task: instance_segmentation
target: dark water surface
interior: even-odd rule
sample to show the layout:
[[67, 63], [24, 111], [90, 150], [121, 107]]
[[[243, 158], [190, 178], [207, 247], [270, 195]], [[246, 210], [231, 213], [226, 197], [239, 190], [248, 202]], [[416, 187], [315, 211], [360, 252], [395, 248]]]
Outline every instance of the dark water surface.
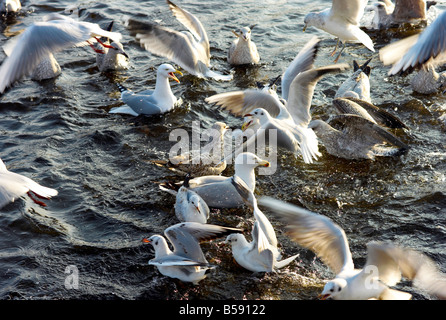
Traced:
[[[182, 28], [172, 15], [164, 1], [82, 1], [80, 19], [97, 23], [104, 27], [115, 19], [115, 30], [123, 34], [123, 44], [131, 59], [131, 69], [122, 72], [102, 73], [96, 68], [94, 52], [89, 47], [67, 50], [56, 55], [63, 72], [57, 79], [40, 82], [24, 79], [0, 97], [0, 156], [11, 171], [23, 174], [59, 191], [59, 195], [41, 207], [25, 197], [3, 208], [0, 214], [0, 299], [314, 299], [333, 273], [309, 251], [300, 248], [285, 235], [279, 222], [266, 211], [276, 229], [285, 256], [300, 253], [300, 257], [288, 267], [275, 274], [253, 274], [234, 263], [230, 250], [221, 239], [202, 245], [208, 260], [220, 266], [196, 287], [165, 277], [146, 262], [154, 256], [150, 246], [142, 244], [141, 239], [178, 222], [174, 214], [174, 196], [159, 190], [156, 182], [179, 178], [169, 171], [151, 164], [149, 160], [166, 158], [173, 143], [168, 141], [169, 133], [175, 128], [190, 130], [192, 121], [199, 120], [205, 129], [216, 120], [225, 121], [232, 127], [240, 127], [241, 120], [204, 102], [205, 98], [216, 93], [245, 89], [281, 74], [306, 42], [315, 34], [323, 39], [315, 65], [321, 66], [333, 63], [329, 55], [335, 43], [332, 36], [312, 28], [302, 33], [304, 15], [330, 1], [177, 1], [179, 5], [197, 15], [208, 31], [214, 68], [222, 73], [234, 72], [234, 79], [230, 82], [197, 79], [185, 72], [180, 84], [172, 84], [173, 92], [185, 102], [181, 107], [163, 116], [135, 117], [107, 114], [111, 108], [122, 105], [116, 83], [121, 83], [135, 92], [154, 87], [157, 65], [167, 61], [143, 50], [125, 29], [123, 22], [128, 17], [160, 23], [175, 28]], [[405, 156], [371, 161], [351, 161], [335, 158], [325, 153], [315, 164], [308, 165], [286, 152], [280, 152], [277, 172], [271, 176], [257, 176], [257, 193], [289, 201], [330, 217], [346, 231], [355, 263], [361, 267], [365, 261], [367, 242], [374, 240], [391, 241], [420, 250], [438, 262], [442, 271], [446, 273], [446, 181], [445, 124], [438, 119], [445, 111], [446, 98], [441, 94], [425, 96], [413, 93], [409, 86], [410, 76], [389, 78], [377, 56], [360, 45], [349, 45], [340, 61], [352, 64], [353, 59], [363, 62], [372, 57], [371, 95], [374, 103], [397, 115], [411, 130], [393, 132], [412, 148]], [[9, 38], [50, 12], [62, 12], [72, 1], [23, 1], [24, 9], [18, 16], [1, 20], [0, 46]], [[257, 23], [252, 33], [262, 58], [260, 66], [231, 68], [226, 61], [226, 53], [233, 38], [231, 29]], [[345, 73], [326, 77], [317, 85], [313, 103], [313, 117], [326, 117], [332, 110], [331, 101], [339, 85], [351, 74], [351, 69]], [[210, 223], [251, 228], [253, 220], [249, 209], [239, 210], [212, 210]], [[376, 50], [402, 34], [372, 32]], [[412, 293], [415, 299], [432, 299], [403, 281], [398, 287]], [[76, 268], [79, 276], [78, 289], [65, 287], [65, 280]], [[232, 175], [232, 166], [223, 174]]]

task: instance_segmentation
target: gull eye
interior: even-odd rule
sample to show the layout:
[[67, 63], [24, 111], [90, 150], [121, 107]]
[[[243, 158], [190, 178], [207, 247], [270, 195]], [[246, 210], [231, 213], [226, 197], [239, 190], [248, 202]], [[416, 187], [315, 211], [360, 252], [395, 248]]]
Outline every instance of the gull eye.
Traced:
[[263, 111], [261, 114], [262, 115], [264, 115]]
[[334, 289], [332, 288], [331, 287], [330, 292], [334, 292]]
[[338, 292], [341, 291], [341, 287], [339, 287], [338, 290]]

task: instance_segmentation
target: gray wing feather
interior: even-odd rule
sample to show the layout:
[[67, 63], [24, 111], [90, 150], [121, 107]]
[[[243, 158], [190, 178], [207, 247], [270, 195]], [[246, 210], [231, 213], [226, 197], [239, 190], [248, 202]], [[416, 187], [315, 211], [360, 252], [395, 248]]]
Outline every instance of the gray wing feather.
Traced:
[[161, 108], [157, 104], [157, 102], [152, 96], [140, 94], [125, 94], [125, 92], [122, 96], [122, 101], [128, 105], [134, 111], [139, 114], [146, 114], [148, 115], [153, 114], [157, 114], [161, 113]]
[[174, 254], [186, 257], [194, 261], [205, 263], [207, 262], [201, 249], [200, 242], [205, 240], [209, 240], [236, 232], [240, 232], [243, 230], [236, 228], [231, 228], [208, 224], [204, 224], [193, 222], [184, 222], [172, 226], [166, 229], [164, 233], [174, 247]]
[[356, 103], [366, 110], [373, 118], [378, 124], [391, 128], [403, 128], [408, 129], [408, 127], [399, 119], [395, 116], [385, 110], [374, 105], [366, 101], [360, 99], [352, 98], [345, 98]]
[[300, 245], [311, 250], [320, 257], [323, 262], [333, 270], [337, 274], [344, 269], [354, 270], [352, 258], [347, 239], [344, 230], [330, 219], [326, 217], [288, 203], [268, 197], [261, 197], [258, 203], [268, 208], [282, 220], [286, 225], [287, 234]]
[[156, 55], [164, 57], [176, 63], [192, 74], [197, 75], [197, 69], [198, 61], [191, 43], [191, 39], [185, 33], [176, 31], [172, 29], [148, 23], [145, 23], [131, 19], [127, 20], [127, 27], [132, 35], [139, 41], [142, 47]]
[[381, 143], [386, 142], [399, 148], [407, 149], [410, 148], [397, 137], [378, 125], [368, 120], [356, 115], [349, 115], [341, 115], [333, 117], [330, 121], [330, 125], [339, 130], [344, 132], [348, 137], [348, 139], [366, 147], [370, 147]]

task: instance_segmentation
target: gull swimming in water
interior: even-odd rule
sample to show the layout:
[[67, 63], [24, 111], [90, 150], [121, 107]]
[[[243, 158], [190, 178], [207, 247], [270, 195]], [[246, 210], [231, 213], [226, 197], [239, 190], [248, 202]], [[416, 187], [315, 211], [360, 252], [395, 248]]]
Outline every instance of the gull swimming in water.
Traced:
[[236, 35], [237, 39], [234, 40], [228, 52], [228, 62], [232, 65], [258, 64], [260, 60], [260, 56], [258, 52], [256, 44], [251, 39], [252, 30], [255, 25], [251, 25], [250, 27], [243, 27], [236, 31], [231, 31]]
[[[96, 62], [98, 69], [102, 72], [106, 71], [123, 70], [128, 69], [129, 65], [129, 55], [125, 52], [122, 43], [113, 41], [111, 43], [108, 37], [100, 46], [96, 56]], [[114, 22], [113, 21], [108, 25], [107, 31], [111, 32], [113, 27]], [[105, 44], [106, 46], [102, 45]]]
[[446, 39], [445, 35], [446, 25], [446, 11], [443, 11], [436, 19], [419, 34], [414, 35], [387, 45], [379, 51], [380, 58], [384, 65], [393, 65], [387, 74], [394, 75], [406, 71], [410, 71], [431, 65], [434, 65], [443, 59], [446, 48]]
[[229, 128], [224, 122], [216, 121], [211, 128], [209, 136], [212, 137], [212, 142], [199, 150], [197, 156], [194, 155], [194, 151], [190, 152], [186, 152], [169, 158], [169, 160], [151, 160], [154, 164], [165, 167], [175, 172], [183, 175], [190, 174], [193, 176], [218, 175], [222, 173], [227, 168], [227, 161], [225, 160], [221, 161], [221, 156], [224, 152], [225, 148], [225, 141], [224, 136]]
[[243, 234], [237, 233], [228, 235], [225, 242], [230, 244], [232, 248], [232, 253], [236, 262], [244, 268], [254, 272], [273, 272], [288, 265], [298, 257], [295, 255], [281, 261], [281, 255], [277, 247], [278, 243], [274, 229], [269, 220], [258, 207], [256, 198], [243, 181], [237, 177], [232, 180], [232, 182], [246, 203], [253, 211], [255, 220], [252, 231], [252, 242], [248, 242]]
[[446, 299], [446, 276], [438, 271], [438, 267], [426, 256], [414, 250], [400, 247], [395, 245], [378, 242], [368, 242], [367, 247], [367, 259], [363, 269], [356, 268], [354, 264], [346, 235], [343, 229], [327, 217], [288, 203], [268, 197], [259, 198], [259, 204], [266, 207], [286, 224], [286, 233], [299, 245], [312, 251], [336, 274], [335, 278], [326, 283], [320, 297], [324, 299], [330, 298], [337, 300], [364, 300], [371, 299], [394, 300], [408, 300], [413, 296], [409, 293], [390, 288], [400, 282], [403, 277], [413, 281], [415, 285], [442, 299]]
[[210, 210], [208, 206], [204, 200], [194, 191], [189, 189], [189, 181], [192, 177], [190, 175], [186, 175], [182, 185], [178, 192], [176, 196], [175, 211], [176, 217], [182, 222], [191, 222], [206, 223], [209, 218], [210, 214]]
[[342, 97], [352, 97], [360, 99], [371, 103], [370, 90], [370, 78], [371, 68], [367, 64], [372, 60], [370, 59], [360, 66], [354, 59], [353, 64], [354, 73], [346, 80], [343, 83], [338, 89], [335, 95], [335, 98]]
[[360, 99], [354, 98], [336, 98], [332, 101], [332, 105], [336, 108], [338, 114], [352, 114], [360, 116], [370, 121], [379, 125], [394, 129], [402, 128], [407, 129], [409, 128], [399, 119], [395, 116], [385, 110], [374, 105], [366, 101]]
[[[237, 155], [234, 164], [234, 176], [228, 177], [217, 175], [211, 175], [193, 178], [189, 182], [189, 189], [194, 191], [199, 194], [209, 207], [216, 208], [233, 208], [242, 207], [245, 203], [231, 181], [236, 176], [242, 179], [247, 185], [250, 191], [254, 192], [256, 182], [254, 169], [260, 166], [267, 167], [271, 166], [269, 162], [261, 159], [253, 153], [245, 152]], [[160, 189], [175, 195], [179, 187], [182, 183], [166, 183], [160, 185]]]
[[[242, 229], [232, 228], [208, 224], [204, 224], [195, 222], [184, 222], [168, 227], [164, 232], [164, 237], [161, 235], [153, 235], [148, 238], [144, 238], [143, 242], [151, 244], [155, 250], [155, 258], [148, 261], [150, 265], [156, 266], [160, 273], [167, 277], [176, 278], [184, 282], [190, 282], [196, 284], [207, 276], [210, 270], [214, 268], [206, 259], [200, 246], [200, 241], [210, 240], [227, 235], [229, 233], [242, 232]], [[173, 247], [173, 252], [169, 247], [166, 238], [169, 240]]]
[[353, 41], [359, 41], [370, 50], [374, 52], [374, 46], [372, 41], [368, 35], [360, 29], [359, 24], [360, 20], [364, 14], [364, 11], [367, 4], [368, 0], [333, 0], [331, 7], [319, 12], [312, 12], [306, 15], [304, 19], [304, 32], [307, 27], [313, 26], [337, 37], [337, 43], [335, 49], [331, 54], [333, 57], [338, 47], [340, 41], [344, 45], [335, 60], [336, 63], [345, 48], [346, 42]]
[[162, 114], [172, 110], [177, 105], [178, 100], [172, 92], [169, 81], [170, 78], [179, 83], [180, 82], [174, 73], [182, 74], [182, 73], [169, 64], [163, 64], [158, 67], [156, 81], [155, 90], [147, 90], [137, 93], [135, 93], [119, 84], [118, 87], [121, 92], [121, 100], [127, 105], [111, 109], [108, 113], [114, 113], [127, 114], [135, 116], [142, 115], [149, 115]]
[[43, 202], [33, 198], [32, 193], [41, 198], [49, 199], [57, 195], [58, 191], [54, 189], [42, 186], [31, 179], [20, 174], [15, 173], [8, 170], [3, 162], [0, 158], [0, 208], [4, 207], [7, 203], [14, 202], [18, 198], [26, 194], [36, 203], [40, 205], [45, 206]]
[[328, 123], [319, 119], [311, 121], [309, 127], [313, 129], [328, 153], [337, 157], [348, 159], [365, 159], [374, 160], [376, 156], [394, 156], [399, 155], [407, 151], [409, 147], [394, 135], [375, 123], [366, 119], [361, 116], [350, 114], [343, 114], [331, 118]]
[[442, 91], [446, 88], [446, 71], [438, 72], [436, 71], [434, 65], [428, 65], [422, 68], [415, 73], [410, 81], [411, 88], [414, 90], [412, 91], [423, 94], [433, 94]]
[[19, 11], [22, 7], [20, 0], [1, 0], [0, 3], [0, 12], [4, 13], [8, 13], [15, 12]]
[[71, 47], [89, 45], [94, 48], [92, 42], [100, 41], [98, 37], [106, 37], [118, 42], [122, 37], [120, 33], [114, 32], [109, 32], [100, 28], [97, 24], [88, 22], [78, 21], [59, 14], [53, 13], [45, 17], [44, 21], [36, 22], [30, 26], [11, 43], [5, 50], [9, 54], [0, 67], [0, 93], [3, 93], [5, 89], [25, 76], [32, 74], [41, 61], [49, 57], [53, 59], [52, 54]]
[[170, 9], [179, 22], [183, 24], [190, 32], [181, 32], [168, 28], [148, 23], [144, 23], [131, 19], [127, 20], [127, 27], [145, 49], [152, 53], [166, 58], [174, 62], [193, 75], [202, 78], [212, 78], [216, 80], [228, 81], [233, 78], [232, 74], [228, 75], [220, 74], [211, 70], [210, 59], [211, 58], [209, 41], [206, 31], [198, 18], [186, 10], [182, 9], [170, 1], [166, 0]]

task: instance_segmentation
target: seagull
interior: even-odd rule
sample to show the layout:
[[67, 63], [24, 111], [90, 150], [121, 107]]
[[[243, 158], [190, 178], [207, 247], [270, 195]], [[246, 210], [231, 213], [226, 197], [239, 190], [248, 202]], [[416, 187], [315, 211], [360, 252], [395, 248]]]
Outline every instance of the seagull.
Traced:
[[337, 50], [340, 41], [342, 42], [343, 46], [335, 60], [335, 64], [345, 48], [346, 42], [351, 41], [359, 41], [371, 51], [375, 52], [373, 43], [369, 36], [359, 28], [359, 22], [364, 13], [368, 0], [333, 0], [331, 7], [319, 12], [312, 12], [306, 15], [304, 19], [304, 32], [307, 27], [313, 26], [337, 37], [337, 43], [335, 48], [331, 55], [333, 56]]
[[233, 42], [228, 52], [227, 61], [232, 65], [237, 65], [258, 64], [260, 60], [260, 56], [257, 49], [256, 45], [251, 39], [252, 30], [255, 25], [252, 25], [248, 27], [243, 27], [236, 31], [232, 31], [237, 38]]
[[[204, 255], [200, 246], [200, 242], [206, 240], [211, 240], [225, 235], [229, 233], [242, 232], [242, 229], [233, 228], [194, 222], [184, 222], [168, 227], [164, 232], [164, 237], [161, 235], [153, 235], [148, 238], [144, 238], [143, 242], [151, 244], [155, 250], [155, 258], [148, 261], [150, 265], [156, 266], [160, 273], [167, 277], [176, 278], [184, 282], [191, 282], [196, 285], [199, 281], [203, 280], [214, 266], [209, 264]], [[166, 238], [169, 240], [173, 247], [173, 252], [169, 247]]]
[[[370, 299], [397, 300], [407, 300], [411, 298], [411, 294], [390, 288], [400, 282], [403, 277], [413, 281], [418, 287], [428, 289], [430, 293], [442, 298], [446, 298], [445, 282], [446, 276], [440, 273], [435, 265], [430, 263], [430, 259], [416, 251], [390, 244], [374, 241], [367, 243], [367, 259], [363, 269], [358, 269], [354, 265], [347, 238], [343, 229], [327, 217], [288, 203], [268, 197], [259, 198], [259, 204], [266, 207], [284, 222], [287, 234], [297, 243], [301, 246], [312, 251], [336, 274], [335, 278], [326, 283], [320, 297], [324, 299], [330, 298], [336, 300], [365, 300]], [[436, 279], [440, 283], [435, 283]]]
[[374, 11], [372, 22], [372, 28], [377, 30], [389, 27], [392, 23], [392, 13], [395, 7], [395, 5], [389, 0], [384, 0], [382, 1], [378, 1], [374, 3], [366, 9], [370, 11]]
[[9, 171], [6, 167], [3, 161], [0, 158], [0, 208], [4, 207], [7, 203], [14, 202], [17, 198], [26, 194], [36, 203], [43, 206], [47, 206], [44, 203], [34, 198], [32, 194], [33, 194], [40, 198], [44, 198], [49, 199], [57, 195], [58, 191], [54, 189], [42, 186], [31, 179], [22, 175]]
[[[216, 121], [211, 128], [211, 132], [212, 142], [198, 151], [199, 155], [194, 157], [194, 151], [187, 153], [183, 153], [170, 158], [168, 161], [164, 160], [154, 160], [151, 162], [159, 166], [166, 167], [171, 170], [182, 175], [184, 175], [188, 173], [194, 176], [215, 175], [221, 174], [227, 168], [227, 161], [221, 161], [221, 156], [217, 159], [216, 157], [224, 153], [225, 147], [225, 141], [224, 136], [229, 128], [224, 122]], [[212, 154], [204, 149], [208, 149], [214, 153]]]
[[[237, 155], [234, 165], [234, 175], [229, 177], [218, 175], [211, 175], [193, 178], [189, 182], [189, 189], [194, 191], [200, 195], [209, 207], [218, 208], [235, 208], [243, 206], [245, 203], [233, 185], [231, 181], [235, 176], [240, 177], [247, 185], [250, 190], [254, 191], [256, 182], [254, 169], [260, 166], [267, 167], [271, 166], [269, 162], [261, 159], [253, 153], [248, 152], [244, 152]], [[176, 195], [178, 189], [181, 184], [169, 183], [160, 184], [160, 189]]]
[[177, 82], [180, 82], [175, 75], [175, 73], [182, 75], [182, 73], [169, 64], [162, 64], [158, 67], [157, 72], [155, 91], [147, 90], [137, 93], [132, 92], [120, 84], [117, 85], [121, 93], [121, 100], [127, 105], [111, 109], [108, 113], [116, 113], [127, 114], [135, 116], [142, 115], [148, 115], [163, 114], [173, 109], [178, 104], [178, 100], [172, 92], [169, 82], [169, 78]]
[[233, 76], [220, 74], [210, 69], [210, 47], [207, 34], [203, 26], [197, 17], [168, 0], [166, 0], [169, 7], [173, 14], [190, 32], [181, 32], [168, 28], [148, 23], [144, 23], [131, 19], [126, 22], [127, 27], [145, 49], [152, 53], [166, 58], [179, 65], [190, 73], [200, 78], [212, 78], [216, 80], [227, 81], [232, 80]]
[[446, 87], [446, 71], [438, 72], [436, 71], [434, 65], [426, 65], [413, 75], [412, 79], [410, 80], [410, 84], [413, 91], [418, 93], [425, 94], [432, 94], [436, 93], [440, 91], [444, 91]]
[[352, 114], [342, 114], [331, 118], [328, 123], [322, 120], [318, 119], [311, 121], [309, 127], [313, 129], [328, 153], [337, 157], [348, 159], [365, 159], [374, 160], [376, 156], [396, 156], [405, 153], [410, 147], [395, 136], [380, 126], [360, 116]]
[[408, 129], [408, 127], [399, 119], [395, 116], [381, 108], [378, 107], [366, 101], [360, 99], [354, 98], [336, 98], [332, 101], [332, 105], [336, 108], [338, 114], [352, 114], [360, 116], [378, 125], [394, 129], [402, 129], [400, 128]]
[[[242, 116], [256, 107], [262, 107], [268, 110], [272, 115], [276, 113], [275, 107], [270, 108], [270, 104], [276, 106], [280, 109], [285, 105], [288, 98], [291, 83], [298, 74], [312, 68], [318, 51], [320, 40], [318, 37], [312, 37], [298, 53], [290, 64], [282, 74], [274, 79], [268, 85], [259, 85], [259, 89], [248, 89], [244, 91], [236, 91], [214, 95], [205, 99], [209, 103], [215, 103], [230, 111], [237, 116]], [[234, 132], [236, 140], [240, 135], [249, 138], [260, 128], [260, 124], [258, 120], [248, 116], [244, 117], [244, 121], [240, 132]], [[277, 93], [277, 87], [276, 83], [281, 80], [281, 98]], [[265, 95], [264, 93], [268, 93], [271, 97]]]
[[272, 272], [289, 265], [292, 261], [296, 259], [298, 255], [295, 255], [280, 261], [281, 255], [277, 247], [278, 243], [274, 229], [269, 220], [257, 206], [257, 201], [254, 195], [240, 178], [236, 177], [231, 181], [246, 203], [253, 211], [255, 219], [252, 231], [252, 242], [248, 242], [243, 234], [237, 233], [228, 235], [225, 242], [231, 245], [233, 257], [239, 265], [248, 270], [255, 272]]
[[373, 19], [375, 29], [385, 29], [394, 25], [398, 25], [404, 23], [418, 23], [427, 21], [427, 11], [432, 4], [432, 1], [418, 0], [395, 0], [395, 5], [389, 0], [382, 0], [373, 4], [371, 8], [375, 13]]
[[[123, 70], [128, 69], [129, 65], [129, 56], [125, 51], [121, 43], [112, 41], [112, 42], [107, 38], [103, 43], [108, 46], [99, 45], [104, 47], [98, 51], [96, 57], [96, 61], [98, 68], [101, 72], [119, 70]], [[107, 31], [111, 32], [113, 27], [114, 21], [112, 21], [107, 28]]]
[[[255, 134], [246, 141], [247, 146], [252, 145], [260, 134], [268, 133], [272, 128], [277, 134], [277, 145], [291, 151], [296, 155], [301, 154], [305, 163], [312, 163], [320, 155], [316, 135], [308, 126], [311, 119], [310, 108], [314, 90], [318, 80], [328, 73], [339, 72], [349, 67], [345, 64], [335, 65], [317, 68], [311, 68], [313, 63], [318, 39], [314, 39], [311, 43], [302, 50], [285, 72], [282, 83], [289, 83], [289, 88], [285, 90], [286, 101], [264, 91], [258, 90], [252, 90], [238, 91], [214, 95], [205, 99], [209, 103], [215, 103], [237, 115], [244, 115], [244, 117], [252, 117], [254, 121], [259, 121], [260, 127]], [[293, 81], [288, 80], [294, 75]]]
[[[261, 126], [257, 131], [255, 135], [251, 136], [245, 143], [248, 147], [254, 143], [261, 134], [269, 134], [271, 131], [277, 134], [277, 147], [281, 147], [294, 153], [295, 157], [301, 154], [305, 163], [312, 163], [321, 155], [318, 149], [318, 143], [317, 138], [312, 129], [307, 126], [311, 120], [310, 108], [315, 86], [320, 78], [329, 73], [339, 72], [349, 67], [345, 64], [315, 68], [299, 73], [294, 79], [290, 86], [290, 95], [286, 102], [286, 106], [276, 99], [265, 108], [257, 108], [243, 116], [251, 116], [254, 120], [258, 120]], [[242, 106], [242, 110], [247, 110], [256, 106], [256, 104]], [[267, 99], [262, 99], [263, 103], [267, 103]], [[274, 112], [272, 115], [268, 110]]]
[[209, 218], [210, 214], [210, 210], [208, 206], [200, 196], [194, 191], [189, 189], [189, 181], [192, 177], [190, 175], [186, 175], [182, 185], [178, 192], [176, 196], [175, 211], [176, 216], [180, 221], [185, 222], [191, 222], [206, 223]]
[[368, 59], [363, 65], [359, 65], [354, 59], [353, 62], [353, 66], [354, 72], [338, 89], [335, 95], [335, 98], [342, 97], [354, 97], [371, 103], [370, 90], [370, 78], [371, 68], [367, 65], [372, 59]]
[[[277, 94], [277, 88], [274, 83], [281, 77], [279, 76], [269, 84], [257, 89], [249, 89], [242, 91], [236, 91], [219, 94], [214, 95], [206, 98], [205, 101], [209, 103], [214, 103], [221, 106], [226, 109], [227, 109], [237, 116], [242, 116], [251, 107], [255, 105], [261, 105], [266, 108], [270, 103], [274, 104], [278, 102], [279, 106], [285, 103]], [[243, 143], [243, 137], [249, 138], [251, 136], [260, 128], [260, 123], [256, 120], [249, 116], [245, 116], [241, 129], [237, 129], [232, 132], [233, 139], [238, 143], [241, 138], [240, 143]]]
[[406, 71], [411, 72], [412, 70], [433, 65], [442, 60], [446, 45], [445, 36], [446, 32], [446, 11], [443, 11], [436, 19], [419, 34], [414, 35], [387, 45], [379, 51], [380, 58], [384, 65], [393, 65], [387, 75], [395, 75]]
[[89, 45], [96, 50], [91, 42], [100, 42], [99, 37], [106, 37], [118, 42], [122, 37], [120, 33], [106, 31], [102, 29], [96, 24], [88, 22], [78, 21], [60, 14], [52, 13], [45, 18], [44, 21], [36, 22], [30, 26], [9, 45], [11, 46], [4, 51], [9, 54], [0, 67], [0, 93], [2, 93], [16, 81], [32, 73], [43, 59], [50, 57], [55, 53], [71, 47]]
[[1, 0], [0, 3], [0, 12], [3, 13], [8, 13], [15, 12], [19, 11], [22, 7], [20, 0]]

